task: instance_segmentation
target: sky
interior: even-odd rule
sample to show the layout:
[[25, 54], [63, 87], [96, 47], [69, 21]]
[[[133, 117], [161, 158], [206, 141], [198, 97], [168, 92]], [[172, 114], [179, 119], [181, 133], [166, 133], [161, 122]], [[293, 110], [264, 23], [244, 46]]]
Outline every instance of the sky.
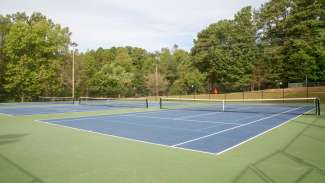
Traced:
[[0, 0], [0, 14], [4, 15], [18, 12], [25, 12], [29, 15], [33, 12], [40, 12], [57, 23], [69, 28], [72, 33], [72, 41], [78, 43], [78, 50], [85, 51], [91, 49], [97, 49], [98, 47], [109, 48], [113, 46], [132, 46], [144, 48], [149, 51], [157, 51], [166, 47], [170, 48], [175, 44], [184, 49], [190, 50], [193, 45], [193, 41], [196, 37], [197, 33], [201, 31], [209, 25], [223, 19], [233, 19], [234, 14], [244, 7], [249, 5], [256, 9], [267, 0], [163, 0]]

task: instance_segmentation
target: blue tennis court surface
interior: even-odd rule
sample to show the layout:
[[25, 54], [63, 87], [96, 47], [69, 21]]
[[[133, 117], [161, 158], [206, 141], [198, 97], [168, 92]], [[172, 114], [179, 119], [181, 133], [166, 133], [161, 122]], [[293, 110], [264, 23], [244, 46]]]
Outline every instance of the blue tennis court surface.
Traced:
[[[145, 109], [146, 107], [146, 106], [143, 99], [143, 101], [137, 102], [131, 102], [127, 103], [122, 101], [123, 102], [115, 102], [114, 106], [112, 103], [98, 105], [72, 104], [68, 104], [56, 103], [58, 104], [51, 103], [33, 102], [27, 103], [29, 102], [23, 103], [6, 103], [0, 104], [0, 113], [10, 115], [24, 115], [47, 114], [65, 113], [72, 112], [83, 112], [92, 111], [107, 110], [118, 109], [137, 108], [141, 108]], [[150, 107], [157, 107], [159, 106], [157, 102], [151, 102], [149, 103]]]
[[0, 109], [0, 113], [11, 115], [25, 115], [46, 114], [60, 113], [75, 112], [84, 112], [88, 111], [107, 110], [112, 109], [111, 107], [103, 106], [94, 106], [84, 105], [72, 104], [68, 104], [60, 105], [62, 104], [42, 105], [37, 104], [31, 105], [22, 105], [18, 104], [20, 105], [5, 106], [1, 106]]
[[181, 110], [163, 110], [148, 112], [132, 113], [120, 115], [112, 115], [89, 117], [62, 119], [43, 120], [43, 122], [70, 127], [87, 131], [116, 136], [160, 145], [216, 154], [223, 152], [247, 140], [265, 132], [299, 115], [311, 110], [311, 107], [306, 107], [288, 108], [270, 107], [270, 110], [277, 110], [277, 113], [272, 114], [258, 113], [224, 112], [209, 111]]

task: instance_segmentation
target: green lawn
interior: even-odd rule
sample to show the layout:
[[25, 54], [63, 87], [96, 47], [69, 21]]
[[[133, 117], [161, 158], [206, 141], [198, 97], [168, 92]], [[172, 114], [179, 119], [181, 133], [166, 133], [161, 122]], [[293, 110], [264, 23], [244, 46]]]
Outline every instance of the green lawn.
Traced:
[[[245, 182], [295, 182], [318, 183], [325, 182], [325, 109], [321, 116], [305, 115], [290, 122], [232, 150], [217, 156], [169, 148], [84, 132], [35, 122], [36, 119], [70, 117], [83, 115], [84, 116], [112, 113], [112, 111], [58, 114], [52, 115], [39, 115], [19, 117], [13, 117], [0, 115], [0, 183], [34, 183], [38, 182], [55, 183], [64, 183], [68, 182], [79, 183], [100, 182], [129, 183], [186, 183]], [[127, 111], [115, 111], [115, 113], [122, 113]]]

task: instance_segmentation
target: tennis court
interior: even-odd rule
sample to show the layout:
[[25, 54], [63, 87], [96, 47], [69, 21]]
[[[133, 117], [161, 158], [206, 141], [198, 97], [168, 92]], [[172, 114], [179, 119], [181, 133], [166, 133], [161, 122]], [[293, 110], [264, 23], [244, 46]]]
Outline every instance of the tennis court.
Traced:
[[123, 108], [148, 108], [148, 101], [145, 99], [121, 100], [104, 98], [97, 99], [89, 98], [84, 98], [88, 101], [74, 101], [70, 98], [64, 97], [65, 98], [59, 97], [48, 97], [46, 101], [38, 102], [33, 102], [4, 104], [0, 105], [0, 113], [8, 115], [25, 115], [48, 114], [55, 114], [60, 113], [79, 112], [97, 111], [106, 110], [111, 110]]
[[70, 112], [79, 112], [92, 111], [103, 110], [107, 110], [108, 108], [104, 106], [84, 106], [71, 104], [67, 104], [65, 105], [32, 105], [21, 107], [0, 107], [0, 113], [6, 114], [9, 115], [26, 115], [45, 114], [63, 113]]
[[[154, 111], [122, 114], [62, 119], [38, 120], [40, 122], [45, 122], [54, 125], [58, 125], [92, 133], [96, 133], [123, 138], [131, 140], [154, 144], [171, 148], [176, 148], [212, 154], [219, 154], [235, 147], [274, 128], [279, 126], [296, 117], [314, 110], [317, 110], [314, 102], [307, 102], [299, 105], [296, 101], [289, 104], [274, 105], [276, 104], [266, 105], [265, 99], [262, 104], [256, 104], [256, 100], [253, 104], [235, 104], [227, 105], [226, 109], [232, 109], [226, 112], [224, 105], [222, 110], [216, 110], [216, 105], [211, 103], [207, 104], [200, 101], [191, 102], [190, 106], [188, 102], [174, 100], [170, 103], [164, 103], [165, 107], [171, 106], [171, 109]], [[301, 99], [301, 100], [306, 101], [306, 99]]]

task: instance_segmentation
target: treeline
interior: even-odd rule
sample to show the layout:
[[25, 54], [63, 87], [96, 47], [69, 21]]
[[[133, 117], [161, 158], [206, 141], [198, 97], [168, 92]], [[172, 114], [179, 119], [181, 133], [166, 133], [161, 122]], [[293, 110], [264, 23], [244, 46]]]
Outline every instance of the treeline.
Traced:
[[[139, 96], [156, 95], [156, 83], [159, 95], [174, 94], [182, 94], [191, 93], [194, 89], [204, 91], [205, 81], [205, 76], [201, 73], [193, 65], [189, 53], [174, 46], [173, 50], [165, 49], [161, 49], [161, 51], [156, 53], [150, 53], [143, 49], [131, 47], [115, 47], [108, 49], [101, 48], [83, 53], [79, 54], [77, 58], [79, 64], [77, 78], [76, 82], [78, 90], [78, 95], [83, 96], [108, 96], [112, 97], [125, 96]], [[156, 74], [157, 67], [157, 76]]]
[[[155, 95], [157, 87], [160, 95], [189, 94], [196, 92], [211, 92], [216, 89], [223, 92], [247, 89], [254, 90], [275, 87], [285, 87], [288, 82], [303, 82], [307, 76], [309, 81], [325, 81], [325, 6], [324, 1], [316, 0], [271, 0], [255, 11], [250, 7], [245, 7], [235, 14], [234, 19], [230, 20], [222, 20], [210, 25], [199, 33], [190, 52], [180, 49], [175, 45], [172, 49], [164, 48], [154, 53], [149, 52], [141, 48], [125, 47], [100, 48], [82, 53], [76, 52], [75, 56], [76, 70], [75, 76], [76, 96], [138, 96]], [[71, 33], [68, 28], [56, 24], [40, 13], [34, 13], [29, 16], [24, 13], [17, 13], [10, 15], [0, 15], [0, 99], [5, 100], [33, 100], [40, 96], [71, 96], [72, 79], [72, 42], [70, 38]]]
[[234, 20], [223, 20], [213, 24], [199, 33], [197, 38], [194, 42], [194, 46], [191, 52], [194, 64], [203, 72], [207, 73], [207, 80], [213, 84], [217, 84], [219, 88], [231, 90], [236, 90], [245, 88], [258, 89], [269, 87], [277, 87], [282, 84], [285, 88], [288, 82], [303, 82], [306, 77], [311, 81], [325, 81], [325, 20], [325, 1], [311, 0], [272, 0], [253, 12], [252, 7], [246, 7], [241, 10], [235, 15]]

